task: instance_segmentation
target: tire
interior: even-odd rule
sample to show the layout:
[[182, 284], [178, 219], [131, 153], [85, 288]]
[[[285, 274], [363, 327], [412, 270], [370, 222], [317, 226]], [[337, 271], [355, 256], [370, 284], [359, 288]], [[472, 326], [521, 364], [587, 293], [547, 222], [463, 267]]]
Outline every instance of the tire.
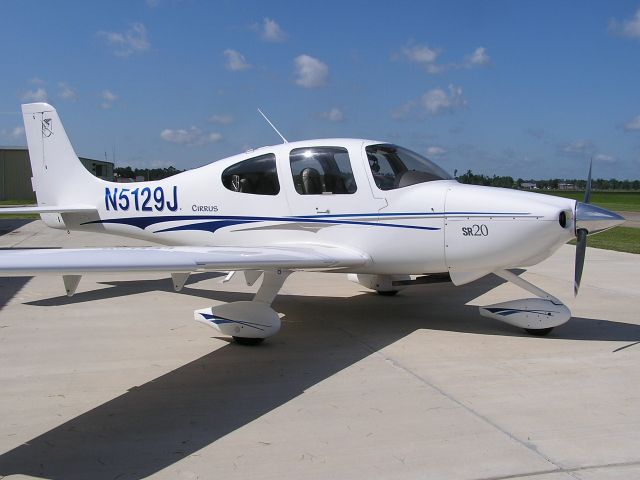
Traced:
[[379, 295], [386, 296], [392, 296], [396, 295], [399, 291], [400, 290], [388, 290], [384, 291], [380, 290], [376, 290]]
[[540, 337], [548, 335], [554, 328], [555, 327], [547, 327], [549, 328], [535, 329], [531, 329], [525, 328], [524, 330], [531, 335]]
[[237, 344], [242, 345], [249, 346], [253, 346], [261, 344], [264, 340], [264, 338], [258, 338], [240, 337], [234, 336], [233, 338]]

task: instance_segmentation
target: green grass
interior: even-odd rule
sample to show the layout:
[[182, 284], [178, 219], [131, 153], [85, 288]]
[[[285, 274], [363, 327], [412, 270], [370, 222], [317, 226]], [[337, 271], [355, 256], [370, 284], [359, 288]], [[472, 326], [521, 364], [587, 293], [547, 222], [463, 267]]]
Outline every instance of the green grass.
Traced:
[[[592, 192], [590, 202], [603, 208], [614, 211], [640, 211], [640, 191], [636, 192], [603, 192]], [[575, 191], [539, 190], [540, 193], [548, 194], [583, 201], [585, 192]]]
[[17, 205], [20, 206], [34, 206], [37, 204], [32, 200], [23, 200], [17, 199], [19, 200], [0, 200], [0, 205], [3, 206]]
[[[630, 253], [640, 254], [640, 228], [622, 227], [616, 227], [604, 232], [589, 236], [587, 242], [588, 247], [591, 247]], [[575, 240], [570, 243], [575, 245]]]
[[[17, 200], [0, 200], [0, 206], [35, 206], [35, 202], [32, 200], [23, 200], [19, 199]], [[0, 214], [0, 219], [38, 219], [41, 217], [37, 214]]]

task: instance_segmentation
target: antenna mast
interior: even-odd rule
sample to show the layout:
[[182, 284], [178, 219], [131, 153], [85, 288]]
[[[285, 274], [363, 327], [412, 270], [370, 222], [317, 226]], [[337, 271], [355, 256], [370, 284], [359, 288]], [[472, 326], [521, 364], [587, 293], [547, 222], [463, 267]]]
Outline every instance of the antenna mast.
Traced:
[[269, 119], [262, 111], [259, 107], [257, 110], [278, 135], [280, 136], [283, 141], [283, 143], [289, 143], [286, 139], [278, 130]]

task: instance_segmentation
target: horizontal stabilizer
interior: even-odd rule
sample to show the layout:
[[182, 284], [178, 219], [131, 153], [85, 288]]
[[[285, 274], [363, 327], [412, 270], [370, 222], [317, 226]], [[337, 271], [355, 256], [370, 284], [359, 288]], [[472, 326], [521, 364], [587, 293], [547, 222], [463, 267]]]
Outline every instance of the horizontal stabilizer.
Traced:
[[0, 214], [29, 214], [62, 213], [88, 213], [97, 211], [96, 207], [83, 205], [69, 205], [65, 206], [13, 206], [0, 208]]
[[286, 247], [160, 247], [61, 249], [33, 249], [0, 251], [0, 276], [28, 276], [46, 274], [78, 275], [93, 272], [182, 272], [240, 270], [274, 270], [278, 269], [299, 270], [321, 270], [360, 266], [369, 262], [370, 258], [364, 253], [349, 249], [324, 246]]

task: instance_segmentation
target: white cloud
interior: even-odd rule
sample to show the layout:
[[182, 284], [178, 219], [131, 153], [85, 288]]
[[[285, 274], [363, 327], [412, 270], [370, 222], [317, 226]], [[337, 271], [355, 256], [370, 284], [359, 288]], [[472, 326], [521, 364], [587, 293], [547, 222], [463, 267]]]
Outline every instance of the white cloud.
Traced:
[[214, 132], [207, 134], [203, 133], [198, 127], [193, 126], [188, 129], [165, 129], [160, 133], [160, 137], [165, 141], [188, 146], [196, 146], [203, 145], [207, 143], [214, 143], [219, 141], [223, 138], [221, 134]]
[[212, 133], [208, 134], [206, 138], [207, 138], [208, 142], [215, 143], [221, 140], [222, 140], [223, 136], [219, 133], [215, 132], [210, 132]]
[[76, 91], [65, 82], [61, 82], [58, 84], [60, 89], [59, 93], [59, 97], [66, 100], [73, 102], [77, 101], [77, 95]]
[[464, 65], [468, 68], [487, 66], [491, 64], [491, 60], [484, 47], [477, 47], [472, 54], [465, 56]]
[[133, 23], [126, 32], [109, 32], [101, 31], [97, 34], [104, 38], [109, 46], [113, 47], [113, 53], [118, 56], [123, 57], [128, 57], [136, 53], [141, 53], [147, 51], [150, 47], [150, 43], [147, 37], [147, 31], [145, 26], [141, 23]]
[[425, 45], [413, 45], [402, 48], [402, 53], [409, 61], [420, 64], [427, 64], [435, 62], [441, 50], [431, 48]]
[[421, 98], [421, 104], [430, 115], [438, 115], [446, 113], [450, 113], [464, 108], [467, 106], [467, 102], [463, 95], [462, 88], [451, 84], [448, 88], [450, 94], [439, 88], [433, 89], [425, 93]]
[[609, 163], [614, 163], [616, 162], [616, 158], [614, 156], [605, 154], [596, 154], [594, 158], [595, 161]]
[[609, 31], [615, 34], [630, 38], [636, 38], [640, 39], [640, 7], [631, 19], [620, 22], [614, 19], [610, 20], [609, 27]]
[[277, 22], [269, 18], [264, 18], [263, 23], [259, 30], [261, 38], [265, 41], [270, 42], [276, 43], [285, 41], [287, 39], [287, 35], [281, 28]]
[[5, 137], [9, 138], [13, 141], [18, 140], [25, 140], [24, 134], [25, 132], [23, 126], [17, 126], [10, 130], [4, 129], [0, 130], [0, 137]]
[[220, 115], [213, 115], [207, 120], [212, 123], [223, 124], [230, 124], [234, 122], [234, 117], [230, 115], [224, 114]]
[[392, 118], [399, 120], [406, 118], [416, 109], [423, 108], [426, 113], [433, 116], [449, 113], [464, 109], [468, 106], [468, 102], [464, 97], [462, 88], [451, 84], [448, 87], [449, 93], [440, 88], [430, 90], [422, 95], [419, 99], [409, 101], [394, 110], [391, 114]]
[[640, 131], [640, 115], [639, 115], [632, 119], [624, 125], [624, 130], [629, 131]]
[[29, 78], [29, 83], [36, 85], [41, 85], [41, 86], [46, 84], [46, 82], [38, 77], [34, 77], [30, 79]]
[[557, 145], [558, 153], [564, 156], [577, 157], [583, 157], [593, 155], [596, 150], [595, 144], [590, 140], [585, 140], [583, 139], [572, 142], [565, 143], [561, 143]]
[[37, 102], [43, 102], [47, 100], [48, 96], [47, 92], [43, 87], [39, 87], [34, 90], [28, 90], [21, 95], [21, 99], [24, 101]]
[[[485, 47], [478, 47], [470, 54], [465, 56], [461, 62], [443, 64], [437, 63], [438, 58], [442, 52], [442, 49], [432, 48], [426, 45], [412, 45], [402, 48], [402, 56], [411, 62], [419, 65], [423, 67], [428, 74], [439, 74], [449, 70], [462, 69], [467, 69], [491, 65], [491, 59], [488, 54]], [[393, 57], [398, 59], [398, 54]]]
[[416, 105], [416, 101], [410, 101], [393, 110], [391, 114], [392, 118], [400, 120], [406, 118]]
[[104, 109], [108, 109], [112, 108], [114, 102], [117, 101], [119, 97], [111, 91], [109, 90], [104, 90], [101, 94], [101, 99], [102, 97], [103, 101], [100, 107]]
[[427, 155], [431, 157], [436, 157], [444, 155], [447, 152], [444, 148], [436, 146], [431, 146], [427, 148]]
[[246, 60], [244, 56], [239, 52], [235, 50], [231, 49], [226, 49], [223, 53], [227, 59], [226, 68], [232, 71], [240, 71], [245, 70], [250, 68], [251, 66]]
[[337, 107], [332, 107], [329, 111], [320, 113], [320, 117], [332, 122], [338, 123], [344, 121], [344, 115], [341, 109]]
[[323, 86], [327, 84], [329, 72], [329, 69], [327, 65], [318, 59], [305, 54], [304, 54], [294, 58], [296, 79], [295, 82], [296, 84], [306, 88], [314, 88]]
[[449, 68], [448, 66], [432, 63], [425, 66], [427, 73], [432, 74], [439, 74], [443, 72]]

